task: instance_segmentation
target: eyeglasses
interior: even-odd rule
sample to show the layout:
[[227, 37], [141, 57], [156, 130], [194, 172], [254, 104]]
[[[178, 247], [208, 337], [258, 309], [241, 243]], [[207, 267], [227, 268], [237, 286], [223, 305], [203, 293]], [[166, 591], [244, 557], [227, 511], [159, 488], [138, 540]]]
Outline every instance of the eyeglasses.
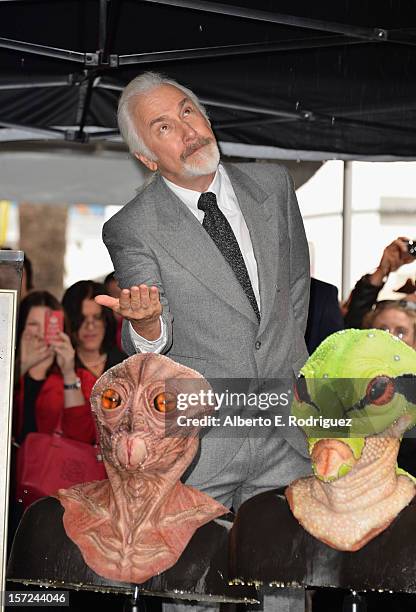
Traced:
[[104, 322], [104, 318], [102, 314], [97, 314], [95, 315], [89, 316], [87, 317], [83, 317], [80, 327], [86, 327], [91, 325], [94, 326], [99, 326], [103, 324]]

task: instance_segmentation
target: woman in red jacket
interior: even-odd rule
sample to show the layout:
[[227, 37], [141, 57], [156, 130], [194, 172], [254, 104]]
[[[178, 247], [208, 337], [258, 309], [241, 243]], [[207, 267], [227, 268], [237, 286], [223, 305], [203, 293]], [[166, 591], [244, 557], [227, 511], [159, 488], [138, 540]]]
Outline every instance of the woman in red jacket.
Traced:
[[[18, 327], [18, 364], [20, 375], [15, 404], [15, 442], [22, 445], [28, 433], [35, 432], [51, 434], [58, 429], [68, 438], [92, 445], [98, 442], [96, 429], [90, 406], [90, 395], [97, 378], [107, 369], [123, 360], [126, 356], [115, 345], [115, 320], [112, 312], [96, 304], [93, 298], [103, 292], [103, 286], [92, 281], [80, 281], [68, 289], [64, 296], [65, 316], [71, 335], [61, 331], [52, 337], [45, 330], [45, 317], [53, 311], [62, 310], [62, 306], [50, 293], [42, 291], [32, 292], [21, 303]], [[22, 472], [22, 460], [18, 459], [18, 485], [17, 490], [19, 501], [24, 495], [20, 493], [25, 488], [19, 476]], [[18, 451], [20, 457], [30, 460], [22, 451]]]
[[62, 306], [50, 293], [43, 291], [32, 292], [21, 303], [18, 328], [18, 350], [20, 366], [20, 383], [17, 398], [18, 409], [17, 440], [21, 441], [29, 431], [52, 433], [62, 417], [62, 429], [65, 436], [81, 441], [94, 444], [97, 440], [95, 426], [90, 407], [90, 396], [93, 385], [102, 373], [125, 358], [125, 354], [118, 349], [115, 343], [116, 324], [112, 311], [96, 304], [94, 297], [103, 292], [103, 285], [92, 281], [79, 281], [66, 290], [63, 299], [65, 314], [70, 331], [70, 336], [63, 332], [47, 341], [45, 337], [45, 314], [54, 310], [62, 310]]
[[17, 335], [18, 343], [18, 365], [20, 372], [20, 377], [16, 395], [15, 412], [15, 438], [20, 444], [29, 432], [35, 431], [45, 433], [53, 433], [61, 417], [64, 435], [85, 442], [96, 443], [96, 433], [90, 407], [89, 398], [97, 377], [92, 372], [75, 366], [75, 352], [69, 336], [63, 332], [47, 341], [45, 337], [45, 317], [47, 313], [58, 310], [62, 311], [62, 305], [47, 291], [36, 291], [29, 294], [21, 303]]
[[90, 280], [83, 280], [77, 282], [67, 289], [63, 297], [62, 304], [70, 325], [72, 343], [75, 348], [75, 366], [87, 370], [98, 378], [105, 371], [127, 357], [117, 346], [116, 337], [116, 321], [113, 313], [110, 309], [102, 307], [94, 301], [95, 297], [105, 291], [104, 285]]

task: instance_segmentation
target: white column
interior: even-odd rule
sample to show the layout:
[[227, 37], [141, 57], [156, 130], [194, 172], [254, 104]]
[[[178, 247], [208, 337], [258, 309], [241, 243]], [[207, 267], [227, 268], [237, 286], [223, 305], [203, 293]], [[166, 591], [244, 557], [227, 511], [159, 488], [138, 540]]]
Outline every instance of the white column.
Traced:
[[[12, 432], [13, 388], [14, 376], [15, 337], [18, 297], [22, 275], [23, 251], [16, 251], [0, 250], [0, 391], [0, 456], [2, 460], [0, 464], [0, 591], [4, 595], [6, 583], [8, 507], [9, 503], [10, 455]], [[0, 611], [4, 612], [4, 598], [0, 597]]]
[[344, 161], [343, 192], [343, 211], [342, 216], [343, 220], [342, 227], [342, 300], [347, 298], [350, 292], [351, 282], [351, 236], [352, 214], [352, 161]]

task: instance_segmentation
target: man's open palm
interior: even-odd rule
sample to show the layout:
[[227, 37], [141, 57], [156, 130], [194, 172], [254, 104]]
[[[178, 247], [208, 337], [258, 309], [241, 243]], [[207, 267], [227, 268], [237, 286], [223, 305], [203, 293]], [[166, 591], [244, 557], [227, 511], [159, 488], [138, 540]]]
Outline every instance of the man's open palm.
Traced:
[[149, 324], [158, 321], [162, 311], [162, 306], [160, 302], [159, 289], [154, 286], [149, 287], [143, 284], [139, 286], [133, 286], [129, 289], [122, 290], [118, 299], [105, 295], [100, 295], [96, 296], [95, 301], [100, 305], [111, 308], [117, 314], [129, 320], [133, 323]]

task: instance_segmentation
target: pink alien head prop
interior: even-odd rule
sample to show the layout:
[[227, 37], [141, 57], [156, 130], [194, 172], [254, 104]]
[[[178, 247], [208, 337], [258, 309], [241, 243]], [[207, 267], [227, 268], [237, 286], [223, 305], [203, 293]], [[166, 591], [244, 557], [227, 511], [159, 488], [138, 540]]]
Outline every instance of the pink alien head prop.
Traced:
[[[107, 578], [128, 582], [141, 583], [174, 565], [198, 527], [227, 512], [226, 508], [205, 494], [180, 482], [180, 478], [195, 456], [199, 445], [198, 436], [199, 428], [187, 429], [175, 427], [177, 416], [176, 398], [179, 393], [195, 393], [206, 392], [211, 388], [200, 374], [163, 356], [151, 354], [141, 354], [131, 357], [102, 375], [94, 387], [91, 402], [96, 419], [108, 480], [83, 484], [66, 490], [59, 490], [58, 497], [65, 510], [64, 524], [67, 534], [79, 547], [86, 563], [97, 573]], [[187, 416], [201, 417], [213, 408], [195, 405]]]

